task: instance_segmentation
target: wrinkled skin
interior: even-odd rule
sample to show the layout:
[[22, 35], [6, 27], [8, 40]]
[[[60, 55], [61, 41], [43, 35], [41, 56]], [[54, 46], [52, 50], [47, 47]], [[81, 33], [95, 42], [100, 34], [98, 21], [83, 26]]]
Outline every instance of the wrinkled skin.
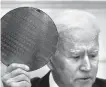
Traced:
[[30, 76], [28, 72], [29, 71], [29, 67], [27, 65], [14, 63], [12, 64], [11, 64], [6, 68], [6, 66], [4, 65], [6, 69], [5, 71], [1, 78], [3, 85], [2, 83], [2, 87], [31, 87]]
[[[94, 82], [95, 81], [98, 67], [98, 50], [99, 52], [98, 36], [97, 37], [96, 32], [90, 30], [86, 31], [84, 31], [79, 29], [74, 31], [73, 32], [69, 30], [61, 35], [62, 37], [66, 37], [64, 39], [60, 40], [58, 45], [58, 49], [55, 55], [51, 60], [51, 68], [53, 76], [55, 81], [59, 86], [60, 87], [92, 87], [92, 85]], [[92, 33], [93, 32], [95, 33]]]

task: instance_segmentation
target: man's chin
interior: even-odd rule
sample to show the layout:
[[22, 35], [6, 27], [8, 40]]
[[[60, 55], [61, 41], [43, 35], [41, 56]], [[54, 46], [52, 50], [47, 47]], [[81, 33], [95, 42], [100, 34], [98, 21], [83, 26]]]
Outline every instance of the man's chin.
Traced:
[[92, 84], [72, 84], [74, 85], [70, 84], [72, 85], [67, 85], [64, 87], [92, 87]]
[[93, 83], [92, 81], [84, 82], [82, 82], [78, 81], [80, 82], [75, 82], [68, 84], [70, 85], [66, 85], [63, 87], [92, 87]]
[[91, 82], [79, 82], [81, 83], [77, 83], [73, 84], [76, 86], [73, 87], [92, 87], [93, 83]]

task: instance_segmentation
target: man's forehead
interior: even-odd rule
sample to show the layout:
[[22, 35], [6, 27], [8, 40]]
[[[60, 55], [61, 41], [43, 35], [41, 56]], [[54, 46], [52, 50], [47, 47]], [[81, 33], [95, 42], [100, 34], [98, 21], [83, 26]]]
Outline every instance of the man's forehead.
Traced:
[[70, 29], [64, 32], [61, 32], [62, 41], [64, 45], [63, 45], [65, 50], [66, 49], [67, 49], [73, 52], [74, 51], [80, 51], [82, 49], [93, 50], [98, 49], [99, 44], [98, 46], [99, 43], [98, 42], [98, 37], [97, 33], [94, 32], [96, 31], [88, 31], [90, 30], [86, 31], [88, 30], [84, 31], [83, 29], [78, 29], [70, 30]]
[[[84, 30], [85, 29], [76, 29], [78, 30], [69, 31], [72, 33], [70, 34], [69, 35], [71, 39], [72, 40], [76, 42], [83, 43], [87, 43], [92, 41], [92, 42], [96, 40], [97, 40], [97, 32], [96, 31], [92, 29], [93, 30], [88, 29]], [[67, 35], [68, 35], [68, 34], [67, 33]]]
[[84, 43], [79, 43], [73, 42], [75, 43], [64, 42], [64, 50], [65, 50], [72, 53], [78, 53], [84, 51], [94, 51], [92, 52], [100, 50], [99, 49], [99, 47], [98, 42], [92, 41], [94, 42]]
[[60, 33], [60, 37], [64, 38], [64, 40], [70, 42], [68, 43], [73, 43], [71, 42], [76, 43], [87, 43], [93, 41], [91, 42], [98, 41], [98, 34], [95, 29], [88, 29], [90, 28], [86, 29], [82, 29], [77, 27], [74, 28], [68, 29]]

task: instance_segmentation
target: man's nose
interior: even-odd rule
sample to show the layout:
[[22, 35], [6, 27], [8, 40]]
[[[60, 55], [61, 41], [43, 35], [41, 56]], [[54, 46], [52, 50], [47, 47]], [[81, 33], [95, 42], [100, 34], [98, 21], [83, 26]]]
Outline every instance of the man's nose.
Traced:
[[91, 64], [88, 56], [86, 54], [83, 60], [80, 68], [82, 71], [86, 71], [87, 72], [91, 70]]

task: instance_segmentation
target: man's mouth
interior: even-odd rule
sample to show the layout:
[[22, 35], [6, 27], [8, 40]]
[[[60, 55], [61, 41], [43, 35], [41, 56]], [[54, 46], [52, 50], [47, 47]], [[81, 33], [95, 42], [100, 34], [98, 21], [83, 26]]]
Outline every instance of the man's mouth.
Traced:
[[85, 77], [87, 78], [80, 78], [83, 80], [88, 80], [92, 78], [89, 77]]
[[90, 77], [82, 77], [84, 78], [79, 78], [76, 80], [86, 82], [87, 81], [91, 81], [93, 79]]

